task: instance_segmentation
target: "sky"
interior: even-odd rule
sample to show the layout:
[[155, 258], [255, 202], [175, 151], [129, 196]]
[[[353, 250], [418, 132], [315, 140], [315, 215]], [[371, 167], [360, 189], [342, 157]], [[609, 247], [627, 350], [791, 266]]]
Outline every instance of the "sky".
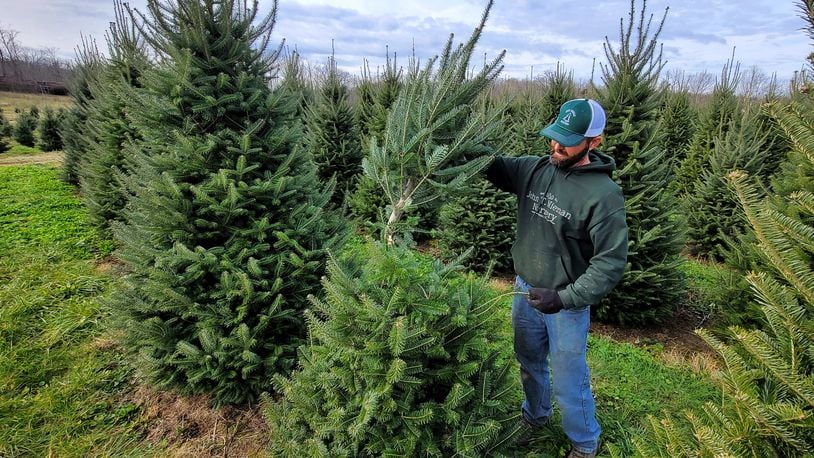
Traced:
[[[272, 35], [274, 43], [284, 42], [288, 50], [295, 49], [315, 68], [324, 65], [333, 48], [338, 66], [352, 75], [359, 75], [366, 59], [373, 74], [384, 61], [387, 51], [396, 55], [398, 65], [405, 65], [413, 50], [421, 62], [441, 52], [450, 34], [454, 33], [456, 43], [466, 40], [480, 19], [487, 0], [346, 0], [341, 2], [324, 0], [279, 0], [276, 26]], [[803, 31], [796, 0], [648, 0], [646, 13], [653, 16], [653, 32], [669, 7], [659, 41], [663, 46], [665, 72], [708, 73], [718, 75], [733, 52], [742, 69], [758, 68], [766, 74], [776, 73], [780, 81], [787, 80], [805, 65], [805, 58], [812, 50], [812, 42]], [[606, 36], [614, 48], [619, 46], [620, 20], [630, 15], [630, 0], [600, 0], [586, 1], [564, 0], [496, 0], [476, 52], [478, 59], [491, 59], [506, 49], [504, 77], [536, 77], [561, 65], [582, 80], [601, 77], [600, 65], [607, 62], [603, 49]], [[114, 17], [112, 0], [0, 0], [0, 27], [19, 31], [18, 41], [27, 47], [56, 49], [59, 55], [72, 59], [82, 34], [96, 38], [102, 45], [105, 30]], [[130, 5], [143, 11], [147, 0], [129, 0]], [[270, 9], [272, 0], [261, 0], [259, 8], [264, 13]], [[637, 20], [642, 8], [642, 0], [635, 0]]]

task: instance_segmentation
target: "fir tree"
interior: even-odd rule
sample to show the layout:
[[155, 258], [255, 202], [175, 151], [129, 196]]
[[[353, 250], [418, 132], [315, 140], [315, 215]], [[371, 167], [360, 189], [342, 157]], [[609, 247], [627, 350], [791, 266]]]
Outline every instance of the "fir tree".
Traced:
[[44, 112], [44, 116], [40, 122], [39, 127], [39, 146], [42, 151], [52, 151], [61, 150], [63, 146], [61, 136], [59, 130], [60, 120], [55, 112], [51, 108], [46, 108]]
[[[382, 73], [374, 79], [366, 63], [363, 67], [362, 81], [359, 87], [359, 100], [356, 111], [361, 143], [364, 155], [368, 152], [370, 144], [375, 137], [379, 142], [384, 132], [389, 110], [400, 90], [403, 84], [402, 71], [398, 68], [396, 56], [391, 57], [387, 51], [385, 65]], [[385, 211], [386, 203], [377, 183], [365, 175], [360, 175], [356, 187], [348, 201], [350, 212], [363, 226], [375, 226], [375, 222], [382, 221], [380, 214]], [[418, 225], [426, 228], [431, 224], [425, 222]], [[419, 217], [428, 215], [425, 210]]]
[[391, 57], [389, 51], [386, 54], [386, 61], [382, 73], [377, 78], [373, 78], [366, 62], [363, 68], [362, 81], [359, 88], [360, 96], [359, 106], [357, 110], [357, 117], [360, 134], [363, 140], [379, 136], [384, 132], [389, 108], [393, 104], [403, 84], [402, 79], [402, 70], [398, 67], [396, 56]]
[[312, 103], [314, 96], [314, 91], [311, 83], [310, 74], [306, 76], [306, 70], [303, 66], [300, 55], [295, 49], [287, 57], [283, 71], [283, 78], [281, 83], [277, 90], [293, 98], [295, 102], [295, 109], [292, 115], [292, 119], [297, 122], [302, 122], [306, 116], [306, 108]]
[[734, 62], [734, 57], [724, 65], [720, 78], [716, 81], [710, 101], [701, 115], [685, 159], [681, 163], [676, 173], [676, 178], [674, 186], [678, 191], [679, 195], [683, 197], [693, 193], [703, 170], [707, 167], [710, 156], [715, 147], [715, 139], [724, 137], [732, 119], [740, 107], [736, 91], [740, 78], [740, 64]]
[[329, 61], [326, 75], [312, 105], [306, 108], [304, 147], [313, 157], [317, 165], [319, 178], [325, 182], [335, 179], [337, 186], [331, 201], [336, 207], [343, 207], [346, 196], [356, 187], [357, 177], [361, 171], [362, 152], [358, 134], [354, 120], [354, 114], [348, 102], [348, 90], [336, 66], [333, 55]]
[[670, 86], [664, 97], [664, 104], [660, 113], [660, 129], [663, 133], [662, 138], [662, 146], [666, 152], [673, 167], [677, 167], [688, 154], [689, 147], [694, 135], [697, 115], [691, 103], [688, 86], [684, 81], [680, 81], [676, 84]]
[[82, 43], [77, 49], [76, 68], [70, 85], [73, 104], [66, 114], [60, 126], [60, 130], [64, 146], [64, 159], [61, 179], [66, 182], [72, 184], [79, 184], [79, 165], [82, 156], [87, 149], [87, 108], [92, 98], [90, 87], [100, 71], [101, 59], [98, 49], [93, 41], [83, 38]]
[[[272, 454], [285, 456], [505, 456], [510, 439], [516, 432], [516, 387], [509, 376], [510, 356], [492, 339], [496, 332], [494, 308], [500, 298], [492, 297], [484, 281], [455, 274], [459, 264], [428, 263], [405, 247], [409, 229], [400, 224], [411, 206], [430, 201], [459, 186], [490, 161], [482, 143], [498, 123], [475, 115], [474, 102], [499, 73], [502, 54], [474, 77], [466, 80], [469, 60], [491, 6], [491, 1], [480, 25], [467, 43], [453, 49], [451, 38], [441, 57], [430, 61], [402, 90], [390, 111], [381, 144], [373, 140], [363, 168], [382, 187], [390, 204], [382, 242], [370, 242], [331, 263], [324, 285], [326, 300], [313, 300], [315, 310], [309, 312], [309, 345], [301, 347], [300, 370], [287, 379], [275, 379], [285, 398], [267, 409], [272, 432]], [[472, 161], [451, 166], [465, 155]]]
[[[677, 211], [677, 200], [667, 189], [672, 177], [671, 163], [663, 147], [658, 126], [658, 117], [662, 94], [657, 82], [663, 63], [657, 41], [666, 17], [666, 11], [655, 30], [651, 30], [653, 16], [646, 20], [646, 1], [642, 1], [642, 9], [637, 20], [635, 14], [635, 1], [631, 1], [631, 8], [627, 27], [621, 22], [621, 42], [617, 50], [606, 39], [605, 50], [609, 65], [603, 67], [603, 78], [606, 87], [600, 94], [600, 102], [606, 111], [608, 121], [604, 136], [608, 152], [616, 159], [617, 169], [614, 177], [620, 184], [625, 195], [629, 238], [628, 269], [619, 284], [595, 310], [600, 319], [622, 323], [649, 323], [667, 318], [683, 298], [685, 289], [684, 279], [679, 267], [683, 261], [680, 254], [683, 244], [682, 222]], [[632, 29], [637, 22], [635, 35]]]
[[694, 254], [722, 261], [725, 255], [725, 249], [728, 240], [732, 240], [745, 230], [744, 221], [739, 211], [735, 196], [730, 191], [726, 176], [733, 170], [743, 170], [755, 177], [766, 177], [765, 169], [776, 159], [767, 155], [765, 149], [769, 146], [767, 128], [760, 118], [760, 107], [750, 106], [733, 119], [721, 138], [714, 138], [714, 150], [711, 152], [707, 167], [702, 172], [693, 193], [686, 196], [686, 214], [688, 218], [688, 241]]
[[126, 346], [138, 360], [137, 366], [160, 386], [173, 386], [184, 392], [209, 393], [217, 404], [250, 402], [270, 388], [272, 375], [293, 369], [295, 349], [303, 343], [306, 296], [318, 287], [328, 249], [336, 248], [345, 236], [344, 224], [334, 215], [323, 210], [333, 190], [317, 183], [315, 166], [301, 149], [295, 147], [301, 138], [297, 125], [291, 123], [297, 102], [287, 93], [268, 89], [280, 48], [270, 54], [267, 49], [277, 10], [276, 1], [267, 15], [258, 18], [258, 2], [179, 0], [172, 2], [149, 0], [146, 13], [131, 12], [146, 41], [160, 57], [158, 66], [147, 70], [128, 114], [142, 139], [132, 148], [133, 174], [126, 177], [127, 191], [131, 193], [123, 222], [112, 225], [129, 270], [111, 301], [125, 335]]
[[512, 272], [512, 266], [510, 250], [515, 238], [515, 214], [517, 206], [515, 195], [498, 190], [486, 180], [481, 178], [473, 181], [466, 191], [450, 200], [441, 207], [439, 214], [439, 229], [436, 235], [442, 258], [452, 260], [471, 249], [468, 255], [463, 261], [467, 267], [480, 272]]
[[126, 193], [122, 186], [122, 174], [128, 174], [132, 166], [127, 163], [126, 147], [139, 137], [136, 127], [126, 118], [128, 100], [136, 98], [135, 90], [140, 86], [139, 79], [147, 67], [146, 46], [137, 29], [128, 16], [122, 4], [114, 1], [116, 21], [112, 22], [106, 37], [108, 48], [107, 59], [99, 63], [99, 74], [89, 85], [91, 97], [86, 106], [85, 152], [80, 159], [79, 172], [83, 201], [88, 209], [91, 221], [101, 229], [107, 231], [111, 221], [121, 219], [126, 200]]
[[[727, 176], [737, 196], [753, 237], [758, 269], [747, 274], [746, 278], [763, 314], [764, 325], [754, 330], [729, 327], [729, 344], [705, 331], [699, 333], [720, 356], [725, 364], [721, 373], [716, 376], [723, 394], [721, 403], [707, 404], [702, 412], [685, 411], [680, 418], [649, 419], [649, 435], [635, 441], [638, 454], [648, 457], [746, 456], [808, 456], [814, 448], [814, 383], [814, 314], [814, 263], [814, 194], [807, 187], [811, 180], [800, 180], [796, 191], [792, 191], [793, 181], [785, 181], [787, 194], [764, 197], [761, 189], [744, 171], [736, 171]], [[797, 94], [790, 104], [776, 104], [770, 111], [783, 131], [788, 133], [795, 153], [789, 156], [793, 166], [814, 170], [814, 156], [804, 152], [814, 150], [814, 118], [808, 109], [812, 99], [810, 95]], [[798, 3], [810, 35], [814, 39], [814, 1], [802, 0]]]
[[37, 119], [30, 114], [23, 112], [17, 116], [13, 132], [13, 137], [16, 142], [22, 145], [32, 147], [35, 145], [35, 131], [37, 127]]
[[512, 375], [511, 354], [492, 337], [499, 332], [498, 298], [492, 296], [486, 280], [461, 276], [458, 265], [427, 261], [404, 247], [371, 242], [330, 263], [328, 279], [323, 280], [327, 298], [313, 301], [314, 308], [308, 312], [309, 344], [301, 347], [300, 368], [290, 379], [276, 378], [284, 399], [268, 406], [267, 416], [271, 429], [271, 454], [285, 457], [352, 456], [506, 456], [509, 439], [516, 431], [517, 388]]

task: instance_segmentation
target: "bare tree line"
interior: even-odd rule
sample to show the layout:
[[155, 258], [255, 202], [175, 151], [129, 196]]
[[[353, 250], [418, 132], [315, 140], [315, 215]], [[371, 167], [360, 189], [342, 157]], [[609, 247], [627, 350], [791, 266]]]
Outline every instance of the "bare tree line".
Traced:
[[19, 39], [19, 31], [0, 25], [0, 90], [16, 90], [30, 92], [64, 92], [72, 73], [72, 62], [57, 56], [56, 48], [32, 48], [23, 46]]

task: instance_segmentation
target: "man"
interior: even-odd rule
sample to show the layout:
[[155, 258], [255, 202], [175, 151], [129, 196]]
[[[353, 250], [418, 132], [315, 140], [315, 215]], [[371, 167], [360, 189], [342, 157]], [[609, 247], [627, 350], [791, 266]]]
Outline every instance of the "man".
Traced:
[[496, 187], [518, 195], [517, 237], [512, 249], [517, 291], [512, 308], [515, 352], [520, 364], [525, 399], [521, 407], [522, 417], [532, 430], [546, 424], [552, 414], [552, 384], [549, 377], [549, 367], [553, 377], [553, 393], [561, 411], [562, 426], [572, 445], [568, 458], [595, 457], [601, 430], [595, 418], [595, 405], [590, 385], [586, 354], [591, 305], [597, 304], [620, 280], [626, 266], [628, 233], [622, 190], [610, 177], [615, 166], [614, 159], [594, 149], [601, 143], [605, 122], [605, 112], [596, 100], [576, 99], [563, 104], [555, 121], [540, 131], [540, 135], [551, 139], [551, 156], [511, 158], [498, 157], [487, 170], [486, 176]]

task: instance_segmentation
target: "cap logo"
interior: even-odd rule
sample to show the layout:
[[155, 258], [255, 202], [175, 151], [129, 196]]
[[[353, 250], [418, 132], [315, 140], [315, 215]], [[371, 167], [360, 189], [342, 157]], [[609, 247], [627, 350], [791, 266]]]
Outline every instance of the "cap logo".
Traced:
[[567, 126], [570, 125], [571, 117], [576, 116], [576, 112], [572, 109], [568, 109], [565, 114], [561, 119], [561, 123]]

